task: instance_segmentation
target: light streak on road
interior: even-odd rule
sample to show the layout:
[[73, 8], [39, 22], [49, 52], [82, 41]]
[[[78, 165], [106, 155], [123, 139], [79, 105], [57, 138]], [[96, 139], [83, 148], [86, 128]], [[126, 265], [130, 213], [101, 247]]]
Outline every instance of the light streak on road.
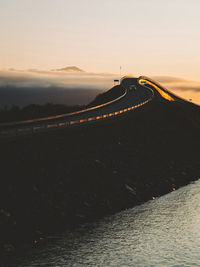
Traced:
[[148, 84], [152, 86], [158, 91], [161, 96], [169, 101], [175, 101], [175, 99], [169, 95], [169, 94], [165, 92], [156, 85], [153, 83], [147, 80], [142, 79], [138, 81], [140, 82], [139, 83], [142, 85], [144, 85]]
[[120, 80], [121, 86], [126, 90], [121, 96], [113, 100], [103, 104], [90, 108], [67, 114], [63, 114], [55, 116], [44, 118], [25, 121], [20, 122], [8, 123], [0, 124], [0, 137], [9, 137], [21, 135], [32, 134], [39, 132], [45, 132], [62, 128], [77, 126], [83, 124], [92, 123], [96, 121], [108, 119], [115, 116], [121, 116], [125, 113], [130, 112], [146, 104], [152, 100], [154, 96], [154, 92], [157, 91], [161, 96], [169, 101], [175, 101], [176, 98], [173, 98], [167, 90], [158, 85], [147, 77], [142, 76], [137, 79], [132, 77], [125, 77]]

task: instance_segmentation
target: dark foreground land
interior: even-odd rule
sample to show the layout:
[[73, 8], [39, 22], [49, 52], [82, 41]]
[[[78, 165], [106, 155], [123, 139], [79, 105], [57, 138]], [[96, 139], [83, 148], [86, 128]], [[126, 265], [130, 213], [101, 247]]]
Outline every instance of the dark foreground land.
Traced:
[[3, 253], [12, 253], [22, 244], [40, 245], [49, 233], [55, 233], [70, 227], [74, 227], [81, 223], [97, 219], [103, 216], [125, 209], [176, 189], [200, 177], [200, 159], [199, 155], [200, 143], [200, 108], [188, 102], [170, 102], [157, 97], [153, 101], [138, 109], [130, 112], [120, 117], [98, 122], [93, 124], [29, 136], [0, 140], [0, 160], [1, 164], [0, 181], [0, 246]]

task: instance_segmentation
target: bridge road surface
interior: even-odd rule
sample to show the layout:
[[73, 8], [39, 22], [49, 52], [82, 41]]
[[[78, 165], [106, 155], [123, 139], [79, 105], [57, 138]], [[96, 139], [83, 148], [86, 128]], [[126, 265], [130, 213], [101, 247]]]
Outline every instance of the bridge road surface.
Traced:
[[12, 123], [8, 123], [9, 127], [1, 129], [1, 123], [0, 126], [0, 137], [5, 137], [21, 135], [28, 134], [32, 134], [34, 129], [34, 132], [41, 132], [58, 129], [62, 127], [66, 127], [72, 125], [78, 125], [81, 123], [86, 123], [91, 121], [95, 121], [99, 119], [110, 117], [117, 114], [113, 113], [123, 113], [119, 111], [126, 109], [136, 107], [140, 104], [145, 104], [146, 101], [150, 101], [153, 96], [153, 91], [139, 84], [137, 78], [125, 78], [121, 81], [121, 85], [125, 88], [126, 92], [123, 97], [115, 101], [110, 101], [113, 103], [99, 107], [86, 111], [80, 111], [76, 112], [72, 115], [56, 116], [45, 118], [33, 120], [25, 121], [21, 123], [20, 122]]

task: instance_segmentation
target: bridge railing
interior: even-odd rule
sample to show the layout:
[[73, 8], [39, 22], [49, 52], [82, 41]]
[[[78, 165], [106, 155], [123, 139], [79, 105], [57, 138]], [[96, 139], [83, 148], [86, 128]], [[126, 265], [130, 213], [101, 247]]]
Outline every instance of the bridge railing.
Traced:
[[54, 122], [42, 125], [35, 125], [13, 129], [1, 131], [0, 133], [0, 137], [8, 137], [24, 135], [28, 134], [32, 134], [41, 132], [45, 132], [51, 130], [55, 130], [59, 128], [61, 129], [64, 128], [73, 126], [77, 126], [86, 123], [91, 123], [100, 120], [102, 120], [116, 116], [119, 116], [123, 114], [138, 108], [146, 104], [152, 100], [152, 98], [150, 98], [136, 105], [123, 109], [113, 112], [108, 113], [93, 117], [89, 117], [84, 119], [73, 120], [64, 122]]
[[[152, 92], [152, 96], [148, 99], [138, 104], [124, 109], [109, 113], [100, 115], [94, 117], [90, 117], [81, 119], [73, 119], [73, 116], [79, 114], [100, 108], [111, 104], [118, 101], [127, 95], [127, 88], [125, 88], [125, 93], [116, 99], [100, 105], [83, 110], [71, 113], [54, 116], [50, 118], [46, 119], [47, 118], [37, 119], [35, 120], [16, 123], [11, 123], [3, 124], [6, 126], [18, 126], [15, 128], [7, 128], [1, 129], [1, 126], [0, 129], [0, 137], [18, 136], [19, 135], [32, 134], [38, 132], [43, 132], [60, 128], [64, 128], [66, 127], [78, 125], [108, 118], [115, 116], [118, 116], [124, 113], [128, 112], [144, 105], [151, 101], [154, 95], [154, 91], [152, 89], [148, 88]], [[63, 122], [55, 121], [59, 118], [65, 118], [63, 117], [70, 118], [68, 117], [72, 116], [71, 120], [65, 122], [61, 121]], [[140, 79], [148, 78], [146, 77], [142, 76], [138, 78], [138, 84]], [[128, 77], [122, 77], [121, 82], [125, 79]], [[33, 124], [36, 122], [42, 122], [38, 124]]]
[[125, 90], [125, 91], [122, 95], [115, 99], [105, 103], [92, 107], [78, 111], [73, 112], [59, 115], [42, 118], [30, 120], [14, 122], [2, 123], [0, 123], [0, 134], [2, 130], [3, 130], [11, 128], [24, 127], [31, 127], [38, 126], [34, 124], [37, 123], [39, 124], [37, 125], [45, 125], [50, 123], [48, 122], [56, 123], [56, 120], [63, 118], [68, 118], [77, 115], [89, 112], [90, 111], [102, 108], [118, 101], [126, 96], [127, 92], [127, 90]]

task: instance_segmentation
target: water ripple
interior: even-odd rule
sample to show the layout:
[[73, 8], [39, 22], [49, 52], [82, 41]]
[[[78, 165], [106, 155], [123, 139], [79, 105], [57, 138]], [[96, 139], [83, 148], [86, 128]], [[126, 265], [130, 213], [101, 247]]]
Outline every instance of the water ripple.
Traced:
[[95, 223], [87, 224], [72, 232], [66, 232], [61, 238], [49, 240], [48, 245], [44, 248], [37, 248], [29, 253], [21, 266], [23, 267], [36, 266], [51, 266], [55, 267], [72, 266], [76, 267], [83, 266], [132, 266], [147, 267], [156, 266], [191, 267], [200, 266], [200, 180], [196, 182], [164, 196], [148, 202], [146, 204], [124, 211]]

